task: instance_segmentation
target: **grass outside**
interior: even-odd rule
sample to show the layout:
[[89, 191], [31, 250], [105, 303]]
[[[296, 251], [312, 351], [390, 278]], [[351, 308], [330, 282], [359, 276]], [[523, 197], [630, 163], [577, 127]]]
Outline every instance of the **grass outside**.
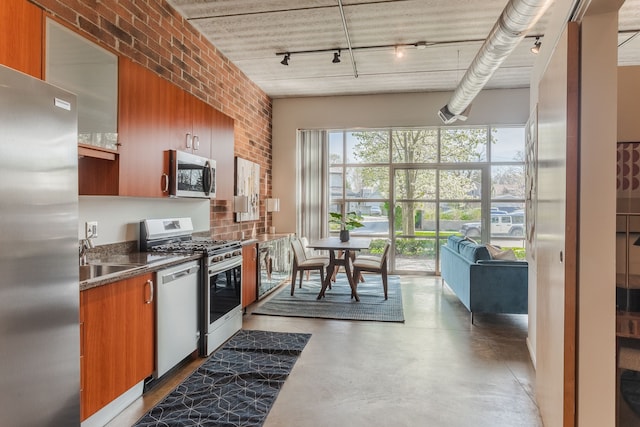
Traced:
[[[400, 256], [413, 257], [435, 257], [435, 239], [436, 235], [435, 231], [416, 231], [414, 235], [420, 239], [396, 238], [396, 254]], [[502, 244], [502, 249], [512, 249], [517, 259], [522, 260], [526, 259], [526, 249], [518, 246], [510, 246]], [[381, 254], [385, 239], [373, 239], [370, 249], [371, 254]], [[446, 240], [449, 236], [454, 235], [462, 236], [459, 232], [453, 231], [442, 231], [439, 235], [441, 241]]]

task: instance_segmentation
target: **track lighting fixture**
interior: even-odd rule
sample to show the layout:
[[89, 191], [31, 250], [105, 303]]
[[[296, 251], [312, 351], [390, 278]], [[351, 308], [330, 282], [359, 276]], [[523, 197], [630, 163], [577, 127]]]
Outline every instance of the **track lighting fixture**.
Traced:
[[[333, 53], [332, 63], [336, 64], [341, 62], [341, 53], [343, 49], [350, 54], [352, 64], [354, 64], [353, 51], [371, 50], [394, 49], [394, 56], [398, 59], [402, 58], [413, 49], [421, 51], [425, 50], [430, 47], [441, 46], [455, 45], [463, 43], [483, 43], [486, 39], [468, 39], [466, 40], [444, 41], [437, 42], [419, 41], [411, 43], [400, 43], [384, 45], [352, 46], [348, 46], [348, 48], [340, 48], [332, 47], [332, 48], [308, 50], [288, 51], [283, 51], [275, 52], [275, 56], [283, 56], [283, 59], [279, 62], [283, 65], [288, 66], [291, 55], [324, 54], [331, 52]], [[542, 44], [540, 40], [544, 35], [530, 35], [525, 38], [535, 38], [534, 44], [530, 49], [532, 53], [537, 54]], [[354, 70], [354, 76], [357, 76], [357, 70]]]
[[535, 54], [538, 54], [541, 46], [540, 37], [536, 37], [533, 48], [532, 46], [530, 50], [530, 51]]

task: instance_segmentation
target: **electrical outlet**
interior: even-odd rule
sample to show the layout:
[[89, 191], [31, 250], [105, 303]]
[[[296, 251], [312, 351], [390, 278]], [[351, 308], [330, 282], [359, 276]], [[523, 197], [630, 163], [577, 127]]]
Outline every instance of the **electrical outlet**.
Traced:
[[87, 239], [92, 238], [97, 238], [98, 236], [98, 222], [96, 221], [89, 221], [85, 223], [85, 235]]

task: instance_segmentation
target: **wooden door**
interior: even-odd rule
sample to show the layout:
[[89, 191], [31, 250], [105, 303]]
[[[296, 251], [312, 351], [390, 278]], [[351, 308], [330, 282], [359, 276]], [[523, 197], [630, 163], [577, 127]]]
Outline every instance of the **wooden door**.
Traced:
[[257, 244], [252, 244], [243, 246], [242, 251], [242, 306], [244, 308], [256, 301], [257, 297]]
[[155, 336], [154, 332], [155, 304], [152, 300], [153, 272], [143, 275], [86, 290], [81, 293], [81, 383], [82, 387], [81, 400], [81, 420], [86, 419], [132, 387], [152, 374], [155, 366]]
[[43, 51], [42, 47], [43, 39], [43, 13], [41, 9], [26, 0], [1, 0], [0, 5], [0, 63], [9, 67], [41, 79], [43, 75], [42, 64]]

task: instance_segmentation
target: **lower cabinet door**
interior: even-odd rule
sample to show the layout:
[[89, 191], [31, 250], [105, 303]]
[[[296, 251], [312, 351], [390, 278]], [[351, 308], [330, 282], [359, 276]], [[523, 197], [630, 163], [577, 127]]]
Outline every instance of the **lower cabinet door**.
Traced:
[[257, 297], [257, 244], [243, 245], [242, 252], [242, 273], [241, 277], [242, 282], [241, 286], [242, 290], [242, 307], [244, 308], [256, 301]]
[[153, 273], [147, 274], [82, 291], [80, 315], [82, 339], [81, 386], [81, 419], [85, 420], [135, 385], [152, 374], [154, 370], [154, 326], [155, 310]]

